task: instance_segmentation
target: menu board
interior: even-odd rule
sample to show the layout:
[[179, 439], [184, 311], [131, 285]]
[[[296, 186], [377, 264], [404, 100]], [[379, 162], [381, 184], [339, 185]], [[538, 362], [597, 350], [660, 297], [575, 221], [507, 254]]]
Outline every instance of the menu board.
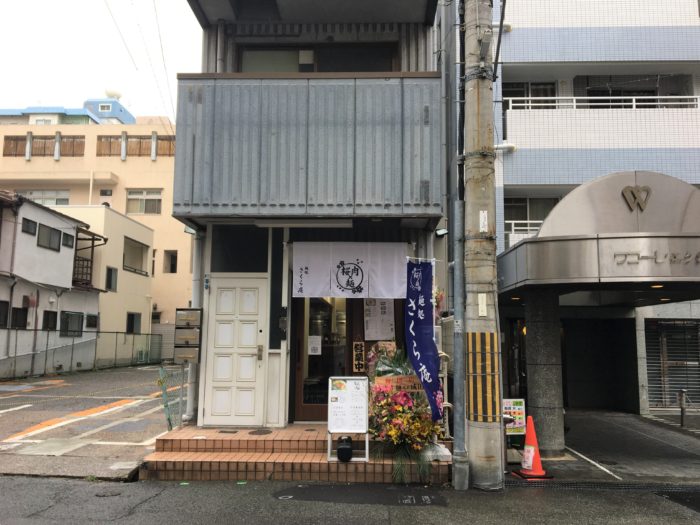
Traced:
[[329, 377], [328, 416], [328, 433], [368, 433], [368, 406], [369, 384], [367, 377]]
[[393, 299], [365, 299], [364, 304], [365, 340], [369, 341], [386, 340], [395, 340], [394, 306]]
[[514, 418], [514, 422], [509, 424], [505, 427], [507, 435], [524, 435], [526, 428], [525, 405], [525, 399], [503, 399], [503, 414], [512, 416]]

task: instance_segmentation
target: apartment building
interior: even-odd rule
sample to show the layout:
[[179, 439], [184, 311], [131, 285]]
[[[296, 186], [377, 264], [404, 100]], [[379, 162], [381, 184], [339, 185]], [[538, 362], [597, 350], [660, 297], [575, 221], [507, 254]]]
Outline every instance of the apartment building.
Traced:
[[[83, 108], [72, 110], [64, 108], [28, 108], [21, 110], [0, 110], [0, 138], [3, 143], [3, 154], [0, 160], [0, 187], [15, 190], [27, 198], [44, 205], [106, 205], [153, 230], [152, 256], [143, 269], [151, 281], [153, 331], [165, 334], [166, 345], [171, 339], [176, 307], [187, 307], [191, 298], [191, 251], [192, 237], [181, 223], [171, 217], [175, 142], [175, 129], [166, 117], [135, 118], [115, 99], [86, 100]], [[127, 331], [127, 320], [123, 319], [120, 326], [113, 326], [116, 331]], [[141, 329], [151, 325], [151, 320], [142, 319]]]
[[[685, 388], [692, 399], [700, 396], [700, 307], [697, 300], [697, 210], [693, 204], [700, 181], [700, 16], [696, 0], [669, 2], [653, 0], [583, 1], [509, 0], [503, 22], [498, 79], [494, 86], [497, 156], [498, 243], [500, 251], [501, 324], [504, 335], [504, 395], [522, 397], [526, 392], [531, 404], [554, 407], [559, 416], [542, 413], [541, 420], [561, 422], [561, 408], [597, 408], [645, 413], [654, 407], [677, 406], [677, 390]], [[544, 311], [553, 319], [562, 318], [550, 328], [561, 332], [561, 349], [540, 360], [561, 364], [561, 377], [550, 376], [547, 383], [555, 395], [532, 394], [533, 384], [544, 377], [527, 355], [528, 341], [543, 342], [527, 321], [536, 326]], [[545, 449], [562, 449], [564, 438], [562, 423], [556, 437], [544, 432]], [[548, 300], [536, 297], [537, 289], [550, 287]], [[500, 23], [499, 9], [494, 5], [496, 31]], [[568, 237], [570, 241], [556, 243], [550, 239]]]

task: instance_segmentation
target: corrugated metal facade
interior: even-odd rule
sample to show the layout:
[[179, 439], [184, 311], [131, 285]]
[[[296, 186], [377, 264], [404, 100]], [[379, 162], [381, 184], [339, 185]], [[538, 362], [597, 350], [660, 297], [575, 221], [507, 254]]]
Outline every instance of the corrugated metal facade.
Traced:
[[260, 79], [201, 76], [181, 79], [179, 85], [177, 151], [175, 168], [174, 216], [253, 216], [257, 215], [312, 216], [441, 216], [442, 176], [440, 150], [440, 82], [437, 76], [398, 78], [328, 78]]

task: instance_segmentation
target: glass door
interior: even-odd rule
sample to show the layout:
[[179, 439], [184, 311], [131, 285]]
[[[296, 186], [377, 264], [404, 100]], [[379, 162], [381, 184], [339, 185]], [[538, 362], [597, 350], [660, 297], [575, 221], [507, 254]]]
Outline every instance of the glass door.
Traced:
[[327, 417], [328, 377], [350, 375], [347, 323], [348, 319], [347, 302], [344, 298], [296, 298], [292, 304], [295, 327], [293, 355], [295, 369], [294, 376], [295, 381], [294, 396], [294, 421], [325, 421]]

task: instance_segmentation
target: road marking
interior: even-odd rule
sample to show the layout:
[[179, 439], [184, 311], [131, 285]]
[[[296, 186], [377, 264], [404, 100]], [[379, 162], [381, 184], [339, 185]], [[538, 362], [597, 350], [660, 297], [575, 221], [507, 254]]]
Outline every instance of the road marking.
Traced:
[[91, 417], [108, 413], [124, 409], [132, 405], [143, 402], [139, 400], [124, 399], [115, 402], [70, 414], [60, 417], [48, 420], [28, 428], [5, 439], [4, 442], [12, 442], [57, 428]]
[[593, 460], [576, 451], [569, 447], [565, 447], [566, 449], [588, 462], [620, 481], [624, 480], [623, 479]]
[[20, 410], [26, 408], [28, 408], [32, 406], [31, 404], [25, 404], [27, 405], [23, 405], [7, 409], [3, 410], [0, 410], [0, 414], [3, 414], [9, 412]]

